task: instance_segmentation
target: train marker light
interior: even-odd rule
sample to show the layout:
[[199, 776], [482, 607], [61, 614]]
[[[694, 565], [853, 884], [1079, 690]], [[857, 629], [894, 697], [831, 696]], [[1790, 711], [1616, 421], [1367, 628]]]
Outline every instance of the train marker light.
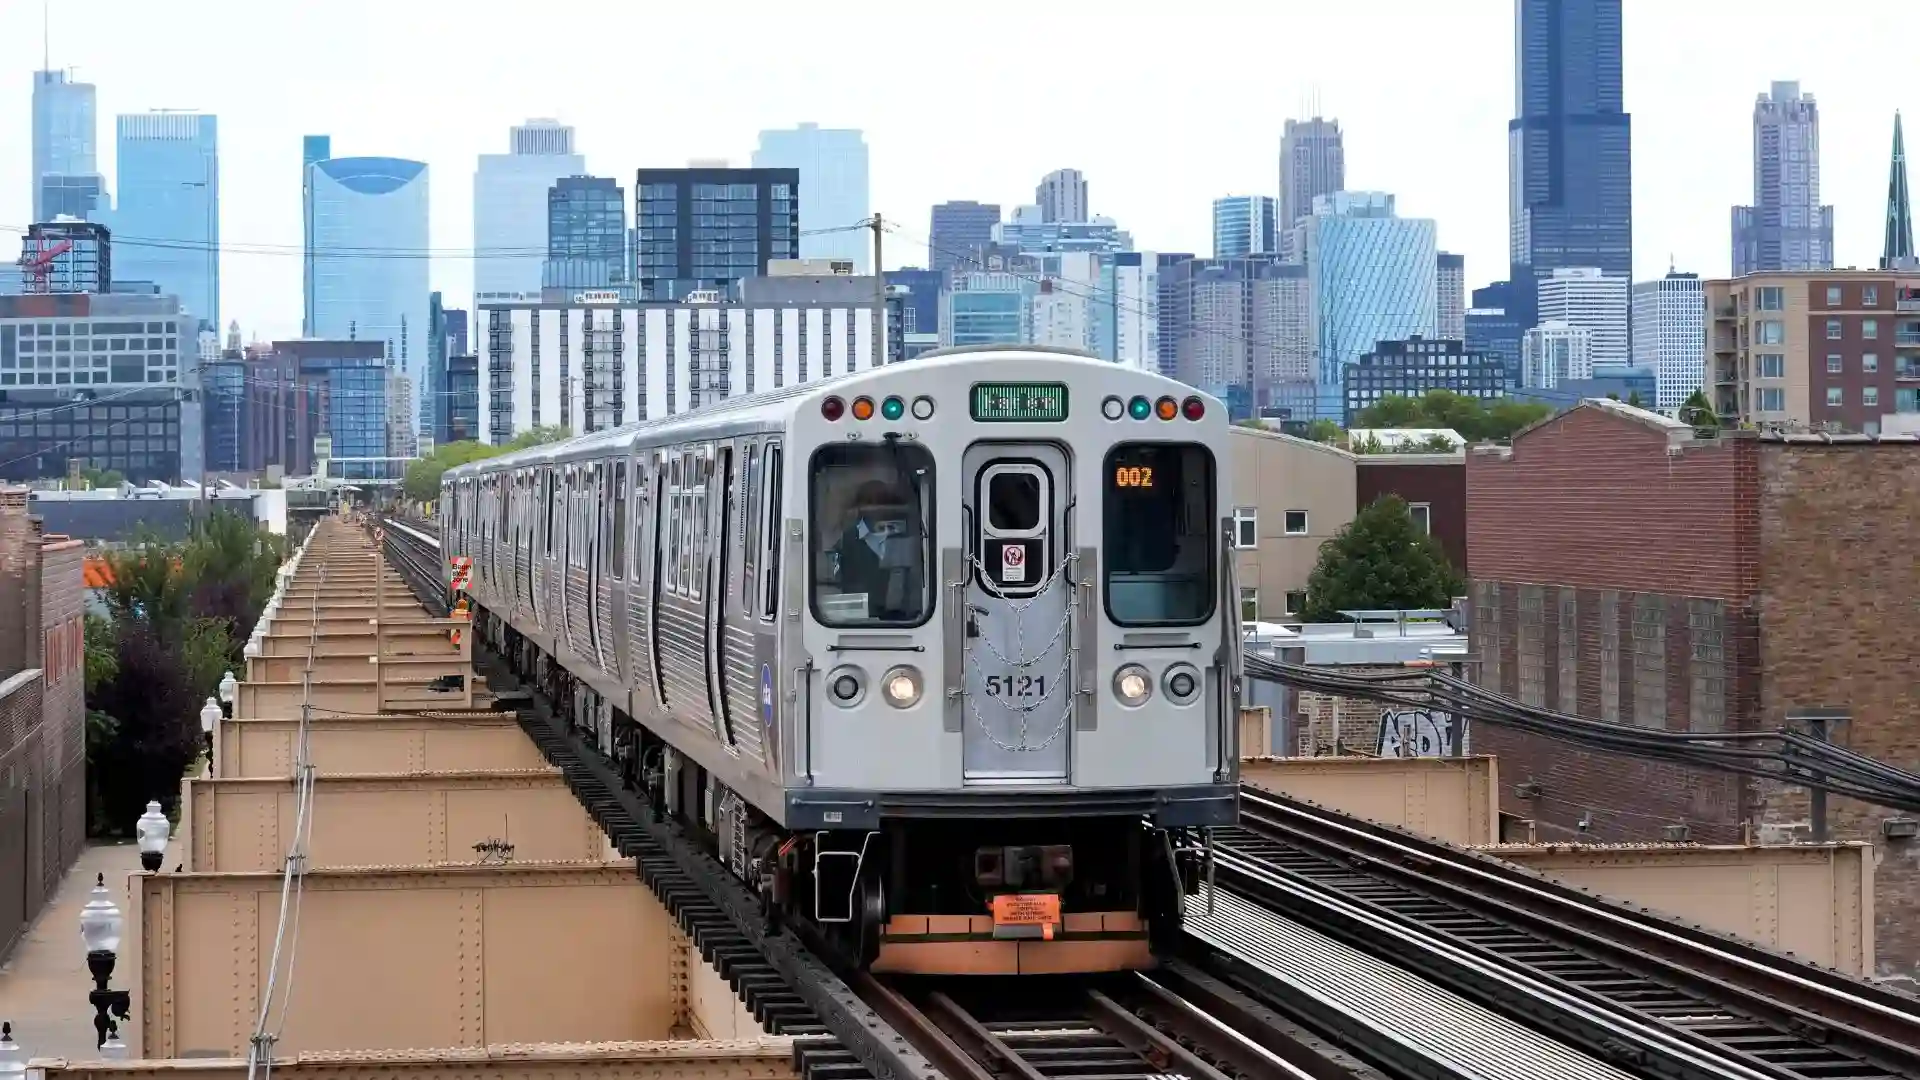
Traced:
[[929, 420], [935, 413], [935, 402], [929, 397], [922, 396], [916, 398], [912, 405], [912, 415], [919, 420]]
[[852, 416], [859, 421], [864, 421], [872, 418], [875, 408], [873, 399], [862, 396], [855, 399], [852, 406]]
[[1102, 401], [1102, 413], [1105, 418], [1111, 421], [1120, 420], [1125, 414], [1125, 403], [1118, 396], [1109, 396]]
[[845, 410], [845, 403], [838, 396], [830, 396], [822, 402], [821, 409], [823, 417], [830, 422], [837, 422], [842, 416]]
[[1142, 395], [1132, 398], [1128, 407], [1129, 413], [1135, 420], [1145, 420], [1151, 415], [1152, 407], [1148, 399]]
[[1155, 405], [1155, 412], [1162, 421], [1172, 421], [1178, 414], [1178, 404], [1171, 396], [1160, 398]]
[[905, 402], [897, 396], [890, 396], [884, 400], [881, 406], [881, 414], [887, 421], [899, 421], [905, 413]]
[[1190, 421], [1197, 421], [1203, 418], [1205, 414], [1205, 406], [1202, 400], [1196, 396], [1187, 397], [1182, 406], [1182, 410], [1186, 419]]

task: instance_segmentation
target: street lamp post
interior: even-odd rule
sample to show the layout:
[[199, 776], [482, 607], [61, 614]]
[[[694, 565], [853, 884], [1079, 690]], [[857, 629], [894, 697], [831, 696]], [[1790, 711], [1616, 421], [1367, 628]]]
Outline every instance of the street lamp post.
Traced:
[[214, 732], [216, 724], [223, 718], [223, 712], [214, 698], [208, 697], [199, 714], [210, 771], [213, 766], [214, 742]]
[[228, 714], [231, 715], [237, 694], [238, 680], [231, 671], [226, 671], [217, 688], [217, 694], [219, 701], [225, 708]]
[[119, 1020], [128, 1020], [130, 1013], [130, 992], [108, 989], [123, 931], [122, 914], [105, 887], [103, 874], [98, 874], [89, 900], [82, 910], [80, 922], [83, 941], [87, 950], [87, 965], [95, 985], [88, 998], [95, 1011], [94, 1025], [97, 1035], [97, 1048], [108, 1049], [109, 1034], [117, 1035]]
[[0, 1023], [0, 1080], [15, 1080], [25, 1074], [27, 1058], [25, 1052], [12, 1038], [11, 1023]]
[[148, 873], [159, 872], [171, 832], [171, 826], [158, 801], [150, 801], [138, 821], [136, 832], [142, 867]]

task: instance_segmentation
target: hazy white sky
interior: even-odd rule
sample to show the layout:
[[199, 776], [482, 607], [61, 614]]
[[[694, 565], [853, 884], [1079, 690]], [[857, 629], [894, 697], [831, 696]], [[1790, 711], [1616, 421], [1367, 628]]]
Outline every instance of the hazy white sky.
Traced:
[[[631, 189], [633, 169], [721, 156], [746, 165], [759, 129], [806, 120], [865, 129], [875, 208], [924, 240], [930, 204], [949, 199], [1026, 203], [1045, 171], [1076, 166], [1088, 176], [1093, 211], [1117, 218], [1143, 249], [1208, 253], [1214, 196], [1276, 192], [1279, 129], [1313, 95], [1345, 128], [1349, 187], [1393, 191], [1403, 215], [1436, 217], [1442, 248], [1464, 253], [1471, 286], [1503, 275], [1506, 263], [1506, 123], [1513, 111], [1513, 4], [1507, 0], [1356, 0], [1341, 7], [1287, 0], [1208, 0], [1167, 18], [1167, 5], [989, 0], [934, 4], [844, 0], [530, 5], [499, 0], [51, 0], [51, 61], [98, 85], [100, 166], [114, 188], [113, 115], [159, 107], [214, 111], [220, 124], [223, 310], [252, 340], [297, 334], [300, 314], [300, 136], [330, 133], [335, 154], [408, 156], [430, 163], [435, 285], [458, 307], [470, 297], [474, 155], [505, 150], [509, 125], [547, 115], [575, 126], [590, 169]], [[1699, 0], [1626, 0], [1626, 100], [1633, 119], [1636, 276], [1677, 268], [1720, 276], [1729, 271], [1729, 206], [1751, 199], [1751, 106], [1772, 79], [1797, 79], [1822, 107], [1823, 198], [1836, 206], [1838, 262], [1869, 266], [1878, 258], [1893, 110], [1920, 102], [1909, 72], [1920, 10], [1888, 0], [1745, 0], [1732, 8]], [[30, 73], [42, 63], [41, 2], [0, 0], [0, 237], [10, 259], [29, 214]], [[889, 237], [886, 265], [925, 264], [926, 250]]]

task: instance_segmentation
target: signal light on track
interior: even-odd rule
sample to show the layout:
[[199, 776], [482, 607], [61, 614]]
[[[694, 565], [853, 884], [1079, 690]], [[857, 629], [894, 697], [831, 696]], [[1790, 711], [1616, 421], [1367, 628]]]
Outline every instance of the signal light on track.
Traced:
[[862, 396], [855, 399], [852, 406], [852, 412], [853, 418], [859, 421], [865, 421], [870, 419], [874, 416], [875, 406], [873, 400], [868, 397]]
[[845, 412], [845, 402], [837, 396], [830, 396], [822, 402], [821, 410], [823, 417], [830, 422], [837, 422]]
[[1172, 421], [1178, 414], [1178, 404], [1173, 397], [1167, 396], [1159, 399], [1155, 404], [1155, 411], [1159, 419], [1166, 421]]
[[1182, 406], [1183, 415], [1190, 421], [1197, 421], [1203, 418], [1205, 414], [1205, 406], [1202, 400], [1196, 396], [1187, 397]]

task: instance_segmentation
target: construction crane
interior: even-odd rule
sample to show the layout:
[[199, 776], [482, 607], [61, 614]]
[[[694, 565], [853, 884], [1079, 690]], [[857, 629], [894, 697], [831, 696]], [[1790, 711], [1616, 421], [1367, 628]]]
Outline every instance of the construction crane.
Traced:
[[73, 249], [72, 239], [40, 237], [28, 239], [18, 263], [22, 270], [23, 280], [23, 291], [30, 294], [44, 294], [52, 292], [51, 279], [55, 259]]

